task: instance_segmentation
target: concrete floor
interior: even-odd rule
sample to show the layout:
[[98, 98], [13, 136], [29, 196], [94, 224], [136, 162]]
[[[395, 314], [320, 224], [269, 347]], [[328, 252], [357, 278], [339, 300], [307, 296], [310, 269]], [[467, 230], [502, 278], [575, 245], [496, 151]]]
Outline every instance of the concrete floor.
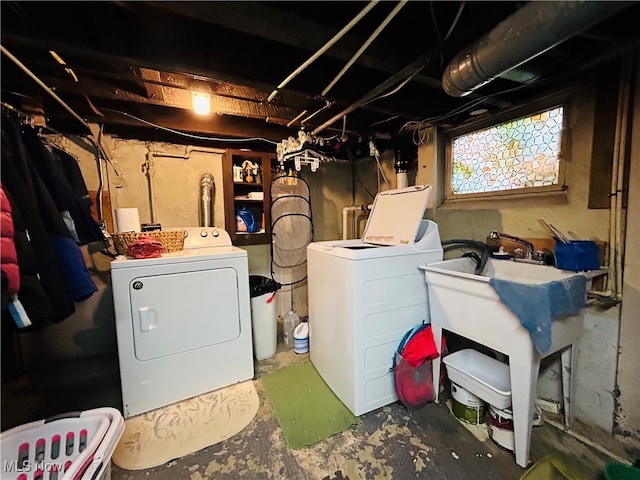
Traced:
[[[276, 356], [256, 364], [255, 384], [261, 402], [258, 412], [248, 426], [229, 439], [158, 467], [139, 471], [127, 471], [112, 465], [111, 480], [223, 480], [252, 479], [324, 480], [398, 479], [423, 478], [443, 480], [456, 479], [517, 480], [524, 474], [525, 470], [516, 465], [513, 454], [497, 446], [488, 436], [485, 429], [460, 423], [451, 413], [446, 402], [429, 404], [419, 411], [411, 413], [398, 402], [361, 416], [359, 424], [314, 446], [299, 450], [292, 450], [287, 447], [260, 380], [261, 376], [278, 368], [308, 360], [308, 354], [298, 355], [279, 346]], [[65, 372], [30, 374], [2, 385], [2, 430], [60, 412], [107, 406], [121, 407], [117, 369], [117, 357], [103, 357], [82, 366], [70, 365]], [[530, 460], [534, 463], [550, 453], [558, 455], [586, 479], [603, 479], [602, 469], [606, 463], [615, 459], [547, 423], [533, 430]], [[614, 444], [613, 439], [607, 436], [600, 443], [608, 450], [626, 459], [623, 446]], [[597, 440], [598, 435], [584, 431], [588, 438]], [[116, 373], [112, 370], [115, 359]]]

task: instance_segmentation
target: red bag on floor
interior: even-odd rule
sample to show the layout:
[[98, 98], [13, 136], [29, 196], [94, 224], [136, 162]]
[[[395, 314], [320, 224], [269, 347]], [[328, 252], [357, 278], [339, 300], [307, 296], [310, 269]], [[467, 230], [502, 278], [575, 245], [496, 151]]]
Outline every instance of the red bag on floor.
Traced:
[[432, 371], [432, 360], [440, 355], [437, 350], [430, 324], [421, 324], [405, 334], [396, 352], [394, 359], [394, 380], [396, 393], [399, 399], [408, 410], [413, 411], [418, 410], [428, 403], [435, 400]]

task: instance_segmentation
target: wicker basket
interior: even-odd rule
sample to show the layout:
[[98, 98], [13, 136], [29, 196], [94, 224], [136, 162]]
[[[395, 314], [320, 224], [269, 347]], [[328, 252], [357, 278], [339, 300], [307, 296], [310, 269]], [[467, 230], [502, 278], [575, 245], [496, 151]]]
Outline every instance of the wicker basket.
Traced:
[[131, 232], [117, 233], [112, 234], [114, 247], [118, 254], [123, 255], [127, 255], [129, 245], [138, 240], [141, 236], [146, 235], [153, 238], [158, 241], [163, 245], [163, 253], [177, 252], [184, 248], [184, 241], [187, 234], [186, 230], [169, 230], [167, 231]]

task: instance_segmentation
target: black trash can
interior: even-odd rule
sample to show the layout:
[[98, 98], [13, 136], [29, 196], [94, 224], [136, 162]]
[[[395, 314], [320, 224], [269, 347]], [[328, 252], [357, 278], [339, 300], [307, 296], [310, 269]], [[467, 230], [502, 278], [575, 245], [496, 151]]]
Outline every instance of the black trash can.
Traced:
[[251, 306], [253, 347], [255, 359], [260, 360], [269, 358], [275, 354], [277, 343], [277, 323], [275, 294], [282, 287], [279, 283], [268, 277], [257, 275], [249, 275]]

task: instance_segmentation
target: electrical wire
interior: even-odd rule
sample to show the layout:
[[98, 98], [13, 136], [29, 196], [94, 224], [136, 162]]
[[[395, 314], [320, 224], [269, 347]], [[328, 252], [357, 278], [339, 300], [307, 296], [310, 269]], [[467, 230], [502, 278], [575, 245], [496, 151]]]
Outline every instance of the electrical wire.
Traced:
[[437, 38], [439, 46], [440, 54], [440, 67], [442, 68], [444, 61], [444, 55], [443, 40], [438, 27], [435, 14], [434, 1], [429, 2], [431, 16], [434, 28]]
[[362, 105], [365, 106], [371, 103], [380, 99], [385, 98], [392, 95], [396, 93], [401, 89], [417, 75], [425, 66], [422, 66], [412, 74], [408, 77], [399, 85], [395, 89], [391, 91], [373, 98]]
[[[356, 179], [357, 179], [364, 190], [370, 195], [372, 199], [375, 199], [375, 194], [374, 194], [367, 188], [362, 179], [358, 173], [357, 169], [355, 164], [356, 160], [351, 151], [352, 150], [347, 150], [347, 154], [351, 162], [353, 171], [354, 171]], [[352, 199], [354, 204], [356, 199]]]
[[238, 142], [261, 141], [274, 145], [278, 145], [279, 142], [260, 137], [240, 138], [233, 138], [211, 137], [204, 136], [186, 133], [156, 124], [143, 119], [129, 113], [118, 110], [102, 107], [103, 110], [109, 111], [120, 114], [133, 119], [147, 125], [155, 127], [162, 130], [189, 138], [208, 141], [225, 142]]
[[431, 61], [428, 57], [421, 55], [415, 60], [390, 77], [358, 100], [317, 127], [310, 133], [315, 136], [345, 115], [350, 113], [359, 108], [368, 101], [377, 96], [379, 92], [384, 90], [397, 83], [398, 81], [403, 80], [409, 75], [413, 74], [417, 69], [421, 69]]
[[444, 41], [447, 41], [450, 36], [454, 30], [460, 18], [466, 2], [462, 1], [460, 5], [455, 17], [447, 33], [444, 38]]
[[394, 115], [392, 116], [387, 118], [373, 123], [368, 125], [368, 129], [382, 124], [387, 122], [392, 121], [400, 117], [398, 116], [400, 115]]

